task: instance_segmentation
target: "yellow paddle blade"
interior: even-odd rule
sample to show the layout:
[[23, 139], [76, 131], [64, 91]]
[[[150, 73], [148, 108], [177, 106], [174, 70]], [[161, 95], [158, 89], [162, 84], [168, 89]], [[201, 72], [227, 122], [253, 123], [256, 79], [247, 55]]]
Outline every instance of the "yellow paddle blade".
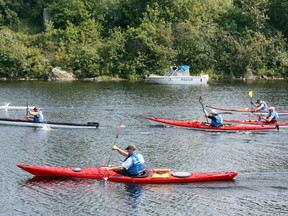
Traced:
[[253, 91], [250, 91], [249, 94], [249, 95], [252, 99], [253, 95]]

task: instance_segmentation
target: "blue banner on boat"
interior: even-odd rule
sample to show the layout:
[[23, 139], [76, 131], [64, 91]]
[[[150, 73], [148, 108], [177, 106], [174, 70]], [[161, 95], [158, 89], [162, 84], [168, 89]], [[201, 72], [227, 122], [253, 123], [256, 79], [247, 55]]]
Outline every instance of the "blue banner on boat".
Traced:
[[184, 72], [188, 70], [189, 70], [190, 66], [184, 65], [178, 67], [178, 71]]

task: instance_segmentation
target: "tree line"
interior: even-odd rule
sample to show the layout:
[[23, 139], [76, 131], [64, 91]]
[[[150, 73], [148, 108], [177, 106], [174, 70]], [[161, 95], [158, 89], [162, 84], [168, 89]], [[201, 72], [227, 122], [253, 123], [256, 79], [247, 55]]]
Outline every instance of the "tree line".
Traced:
[[[248, 72], [258, 76], [267, 76], [288, 77], [288, 45], [287, 41], [288, 33], [288, 2], [280, 0], [159, 0], [52, 0], [0, 0], [0, 77], [15, 78], [33, 78], [46, 79], [49, 73], [53, 67], [59, 66], [72, 71], [79, 78], [85, 78], [101, 76], [109, 76], [135, 80], [143, 77], [150, 73], [165, 74], [171, 65], [191, 65], [190, 73], [194, 75], [204, 73], [215, 79], [244, 77]], [[47, 8], [52, 17], [49, 21], [43, 21], [43, 8]]]

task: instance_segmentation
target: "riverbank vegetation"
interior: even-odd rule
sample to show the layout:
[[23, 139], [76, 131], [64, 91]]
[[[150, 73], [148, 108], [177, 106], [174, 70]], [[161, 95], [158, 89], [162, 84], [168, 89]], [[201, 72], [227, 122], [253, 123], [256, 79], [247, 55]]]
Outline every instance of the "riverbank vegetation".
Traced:
[[[148, 0], [19, 0], [1, 0], [0, 5], [0, 77], [15, 78], [33, 78], [46, 79], [53, 67], [60, 67], [70, 70], [79, 78], [85, 78], [101, 76], [109, 76], [135, 80], [145, 76], [150, 73], [165, 74], [171, 65], [191, 65], [190, 73], [194, 75], [202, 73], [208, 74], [215, 79], [226, 78], [230, 79], [244, 77], [249, 73], [257, 76], [280, 77], [288, 77], [288, 28], [286, 24], [288, 20], [288, 2], [279, 0], [160, 0], [156, 1]], [[47, 21], [43, 21], [43, 9], [47, 8], [52, 17]]]

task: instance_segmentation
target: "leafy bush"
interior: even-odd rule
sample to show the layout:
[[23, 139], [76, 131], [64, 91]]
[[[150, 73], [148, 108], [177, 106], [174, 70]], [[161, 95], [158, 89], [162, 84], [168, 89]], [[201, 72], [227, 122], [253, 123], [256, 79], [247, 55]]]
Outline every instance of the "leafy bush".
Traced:
[[0, 42], [1, 46], [0, 55], [0, 76], [4, 77], [13, 78], [21, 77], [24, 78], [46, 78], [49, 73], [50, 67], [49, 63], [45, 62], [43, 56], [38, 48], [27, 47], [25, 43], [26, 42], [25, 38], [28, 36], [21, 34], [17, 34], [5, 28], [0, 30]]

